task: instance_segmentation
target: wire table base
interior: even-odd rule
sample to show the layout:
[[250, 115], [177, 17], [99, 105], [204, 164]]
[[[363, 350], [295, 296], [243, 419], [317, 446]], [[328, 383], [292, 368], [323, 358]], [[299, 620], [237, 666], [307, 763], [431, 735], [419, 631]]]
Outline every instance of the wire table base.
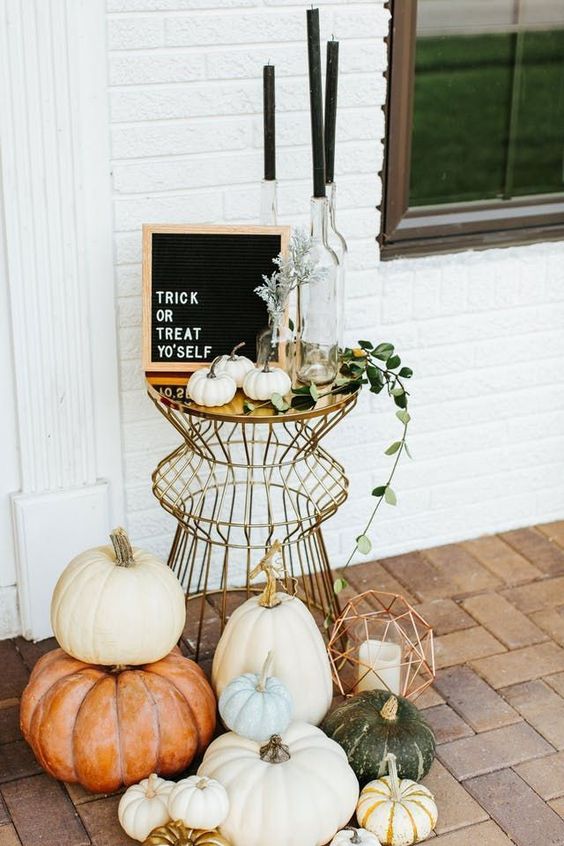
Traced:
[[321, 527], [348, 497], [348, 481], [343, 468], [319, 443], [355, 406], [356, 394], [328, 398], [312, 411], [277, 415], [263, 408], [248, 416], [242, 413], [243, 398], [238, 394], [230, 405], [208, 410], [191, 404], [181, 391], [186, 381], [177, 376], [165, 383], [162, 376], [148, 379], [148, 393], [158, 409], [182, 436], [182, 444], [160, 462], [153, 474], [153, 491], [162, 507], [176, 518], [178, 524], [168, 561], [187, 594], [189, 622], [196, 624], [195, 653], [199, 657], [208, 599], [213, 596], [223, 627], [234, 603], [227, 598], [238, 591], [241, 601], [263, 588], [250, 582], [249, 573], [275, 540], [281, 540], [287, 591], [297, 593], [319, 619], [334, 620], [340, 611]]

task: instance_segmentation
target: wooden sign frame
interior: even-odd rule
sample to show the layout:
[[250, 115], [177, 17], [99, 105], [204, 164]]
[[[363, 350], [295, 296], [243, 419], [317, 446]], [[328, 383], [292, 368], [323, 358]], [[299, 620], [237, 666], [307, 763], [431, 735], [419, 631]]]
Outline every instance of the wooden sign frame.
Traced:
[[[189, 373], [208, 365], [211, 360], [192, 361], [188, 360], [178, 361], [152, 361], [152, 316], [153, 312], [152, 293], [152, 257], [153, 235], [161, 233], [168, 234], [227, 235], [276, 235], [280, 236], [280, 250], [283, 254], [287, 253], [291, 230], [288, 226], [207, 225], [162, 224], [143, 224], [143, 231], [142, 328], [142, 355], [144, 371], [148, 373], [165, 372], [171, 373], [178, 372]], [[250, 358], [254, 359], [254, 350], [244, 350]], [[265, 326], [268, 319], [265, 312]], [[230, 284], [227, 278], [225, 284]], [[272, 271], [276, 266], [272, 265]]]

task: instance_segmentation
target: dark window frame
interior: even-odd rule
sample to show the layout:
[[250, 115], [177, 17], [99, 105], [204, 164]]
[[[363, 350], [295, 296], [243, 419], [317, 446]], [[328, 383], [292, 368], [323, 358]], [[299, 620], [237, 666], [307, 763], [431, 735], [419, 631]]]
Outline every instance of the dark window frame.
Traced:
[[564, 193], [514, 198], [502, 201], [492, 200], [430, 206], [408, 207], [410, 173], [417, 0], [389, 0], [391, 19], [387, 88], [385, 149], [383, 171], [383, 193], [381, 230], [378, 238], [382, 259], [453, 252], [469, 249], [481, 249], [564, 239]]

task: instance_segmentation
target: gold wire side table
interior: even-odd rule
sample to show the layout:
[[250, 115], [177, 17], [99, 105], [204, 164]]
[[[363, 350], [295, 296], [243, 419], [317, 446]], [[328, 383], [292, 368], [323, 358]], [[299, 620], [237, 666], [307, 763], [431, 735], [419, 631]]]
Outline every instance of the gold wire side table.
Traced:
[[278, 416], [271, 408], [259, 408], [250, 414], [243, 414], [244, 397], [239, 390], [232, 402], [219, 408], [206, 408], [195, 405], [186, 396], [187, 376], [147, 375], [148, 394], [158, 409], [182, 437], [182, 444], [160, 462], [152, 476], [153, 492], [162, 507], [176, 518], [178, 524], [168, 561], [187, 594], [188, 614], [200, 615], [194, 644], [198, 659], [208, 597], [219, 595], [221, 630], [234, 603], [227, 601], [233, 592], [240, 592], [242, 601], [264, 586], [251, 584], [249, 573], [275, 540], [281, 540], [287, 591], [297, 593], [320, 619], [336, 619], [341, 609], [333, 589], [333, 577], [320, 527], [348, 497], [348, 482], [343, 466], [326, 451], [319, 441], [351, 411], [357, 400], [357, 394], [325, 397], [310, 411], [292, 411]]

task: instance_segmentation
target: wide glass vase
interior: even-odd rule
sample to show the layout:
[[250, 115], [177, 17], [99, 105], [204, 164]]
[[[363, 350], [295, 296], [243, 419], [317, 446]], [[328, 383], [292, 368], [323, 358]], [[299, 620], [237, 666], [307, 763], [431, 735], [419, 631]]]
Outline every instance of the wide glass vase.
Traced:
[[278, 367], [284, 370], [293, 382], [294, 378], [295, 354], [295, 334], [292, 321], [289, 316], [287, 309], [269, 315], [269, 325], [257, 335], [257, 346], [256, 367], [263, 370], [269, 365]]
[[334, 382], [338, 368], [339, 343], [338, 330], [339, 325], [337, 291], [338, 263], [337, 256], [328, 244], [329, 204], [327, 198], [314, 197], [311, 201], [311, 231], [312, 245], [310, 255], [315, 267], [316, 272], [312, 281], [298, 286], [298, 320], [296, 354], [296, 375], [298, 380], [306, 384], [324, 385]]
[[327, 185], [329, 206], [328, 244], [337, 256], [338, 263], [337, 288], [337, 302], [338, 306], [337, 315], [337, 332], [339, 345], [343, 348], [344, 342], [346, 299], [346, 272], [348, 249], [346, 241], [344, 237], [337, 227], [336, 218], [337, 190], [336, 182]]

